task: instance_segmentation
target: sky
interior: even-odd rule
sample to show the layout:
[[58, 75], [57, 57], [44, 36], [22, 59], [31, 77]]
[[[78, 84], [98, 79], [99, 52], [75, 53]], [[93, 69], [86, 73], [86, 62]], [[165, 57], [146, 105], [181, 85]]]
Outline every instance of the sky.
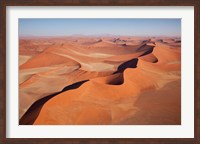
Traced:
[[116, 19], [112, 18], [72, 18], [74, 19], [68, 18], [61, 18], [63, 19], [53, 18], [49, 19], [45, 18], [19, 18], [19, 36], [23, 37], [34, 36], [61, 36], [84, 35], [110, 35], [133, 36], [181, 36], [181, 19], [145, 19], [125, 18], [120, 18]]

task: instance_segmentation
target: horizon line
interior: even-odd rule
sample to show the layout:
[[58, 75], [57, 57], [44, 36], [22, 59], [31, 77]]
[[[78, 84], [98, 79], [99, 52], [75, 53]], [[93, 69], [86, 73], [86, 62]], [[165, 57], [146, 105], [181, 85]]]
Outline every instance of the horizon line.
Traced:
[[47, 38], [62, 37], [114, 37], [112, 36], [118, 37], [116, 36], [120, 37], [124, 37], [123, 36], [127, 37], [131, 36], [129, 37], [177, 37], [181, 38], [181, 35], [169, 35], [171, 36], [167, 35], [122, 35], [106, 34], [100, 34], [92, 35], [94, 34], [89, 35], [79, 34], [74, 34], [72, 35], [55, 35], [57, 36], [53, 35], [55, 36], [51, 35], [53, 36], [49, 35], [39, 35], [41, 36], [37, 35], [22, 35], [18, 37], [21, 38]]

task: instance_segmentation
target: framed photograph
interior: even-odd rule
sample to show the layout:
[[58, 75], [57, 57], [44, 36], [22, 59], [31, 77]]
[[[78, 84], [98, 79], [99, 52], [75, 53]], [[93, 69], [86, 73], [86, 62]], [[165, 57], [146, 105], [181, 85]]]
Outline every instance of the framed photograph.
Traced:
[[143, 0], [137, 1], [110, 0], [106, 1], [78, 1], [33, 0], [29, 1], [2, 0], [1, 5], [1, 27], [0, 70], [1, 88], [0, 99], [1, 109], [0, 113], [1, 143], [78, 143], [181, 143], [191, 144], [200, 143], [199, 122], [199, 91], [200, 87], [198, 83], [200, 77], [199, 50], [199, 0], [183, 0], [177, 1], [163, 0], [147, 1]]

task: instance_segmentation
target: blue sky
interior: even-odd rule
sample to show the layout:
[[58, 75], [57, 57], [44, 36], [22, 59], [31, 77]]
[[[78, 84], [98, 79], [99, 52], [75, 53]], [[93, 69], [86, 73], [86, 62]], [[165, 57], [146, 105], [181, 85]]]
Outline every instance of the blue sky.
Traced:
[[82, 35], [108, 35], [106, 34], [115, 35], [140, 36], [181, 36], [181, 19], [141, 19], [127, 18], [129, 19], [121, 18], [116, 19], [108, 18], [109, 19], [103, 18], [90, 18], [92, 19], [84, 18], [76, 18], [72, 19], [68, 18], [60, 19], [55, 18], [49, 19], [43, 18], [39, 19], [33, 18], [28, 18], [26, 19], [19, 19], [19, 36], [59, 36]]

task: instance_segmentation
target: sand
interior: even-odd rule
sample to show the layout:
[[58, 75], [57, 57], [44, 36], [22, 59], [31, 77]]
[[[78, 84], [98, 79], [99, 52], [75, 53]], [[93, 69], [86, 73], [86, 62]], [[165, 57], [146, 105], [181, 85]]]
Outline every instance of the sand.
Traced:
[[[172, 124], [176, 125], [181, 123], [180, 103], [181, 99], [180, 94], [181, 70], [181, 43], [180, 39], [170, 38], [156, 38], [134, 37], [66, 37], [62, 38], [52, 38], [20, 40], [20, 55], [27, 55], [32, 57], [26, 60], [20, 60], [20, 73], [19, 96], [20, 104], [19, 108], [20, 112], [20, 124], [53, 125], [67, 125], [76, 124], [80, 125], [119, 124]], [[27, 45], [34, 47], [32, 52], [26, 49]]]

